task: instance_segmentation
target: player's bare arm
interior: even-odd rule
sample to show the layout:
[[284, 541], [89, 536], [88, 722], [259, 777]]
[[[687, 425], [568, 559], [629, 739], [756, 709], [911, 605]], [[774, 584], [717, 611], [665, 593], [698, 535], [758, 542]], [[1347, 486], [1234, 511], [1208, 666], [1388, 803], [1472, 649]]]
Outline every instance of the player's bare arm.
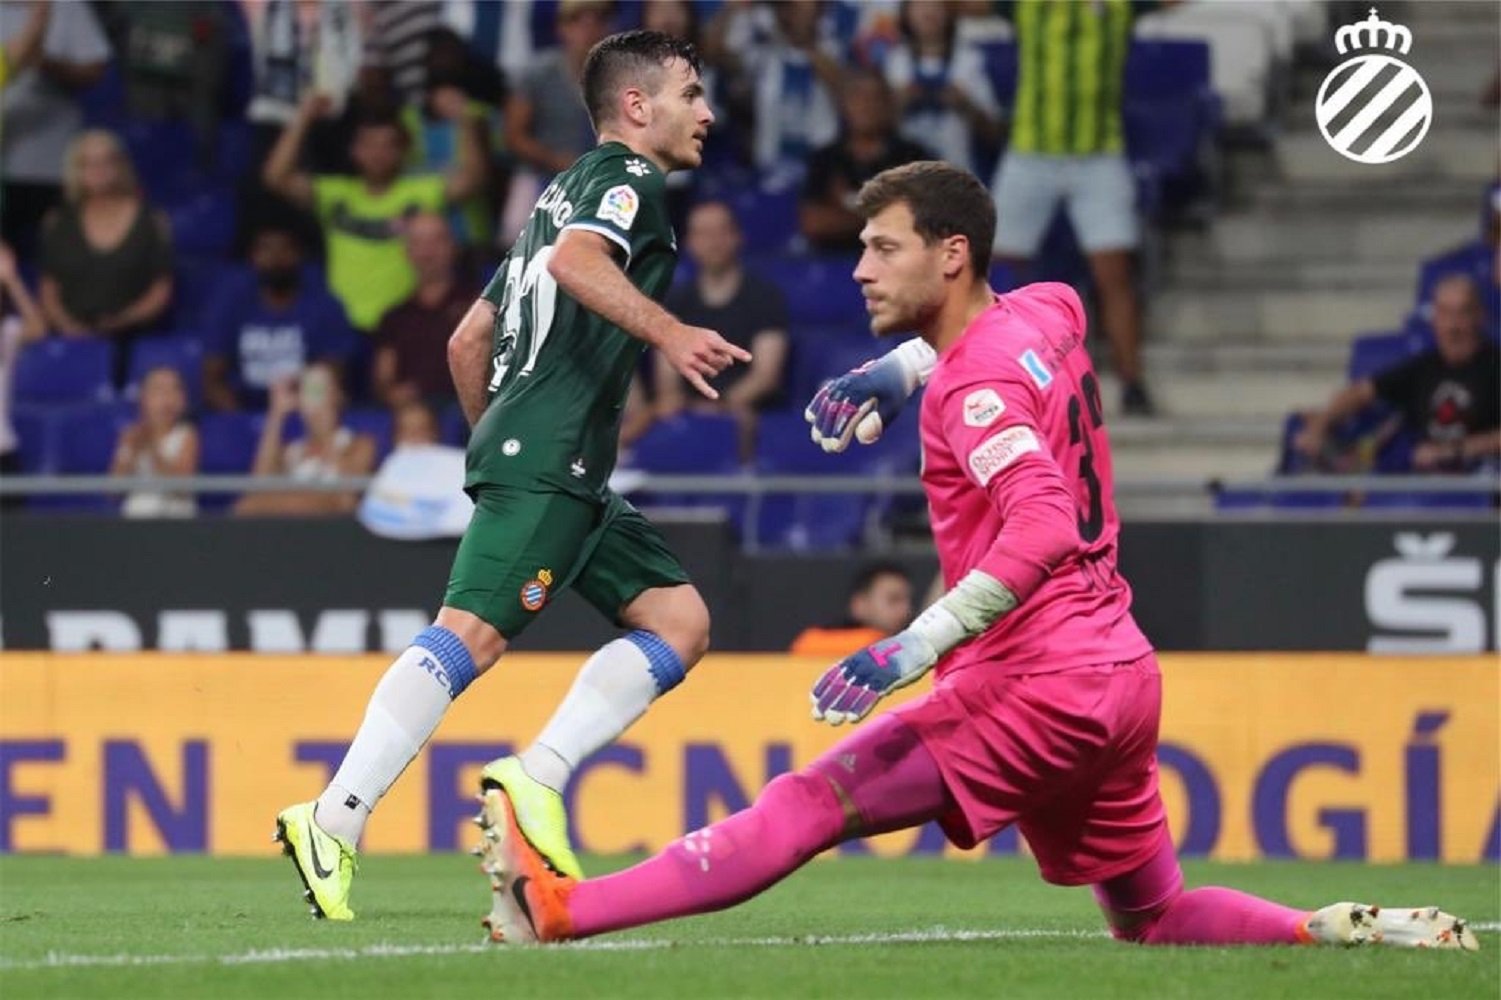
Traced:
[[489, 375], [491, 336], [495, 321], [496, 307], [486, 299], [480, 298], [474, 302], [456, 327], [448, 342], [447, 353], [450, 372], [464, 416], [471, 427], [478, 421], [486, 406]]
[[262, 181], [266, 187], [300, 207], [311, 208], [314, 200], [313, 182], [310, 174], [297, 169], [297, 161], [309, 130], [316, 119], [327, 112], [331, 106], [327, 95], [310, 91], [301, 101], [294, 117], [282, 131], [268, 157], [262, 172]]
[[[919, 679], [948, 653], [986, 631], [1028, 598], [1078, 544], [1072, 501], [1061, 470], [1051, 456], [1034, 451], [984, 484], [991, 501], [1005, 513], [1004, 525], [984, 558], [904, 630], [839, 661], [822, 676], [811, 692], [814, 719], [834, 725], [862, 720], [885, 695]], [[1015, 425], [1035, 435], [1033, 428]]]
[[678, 372], [708, 399], [718, 399], [718, 394], [706, 381], [736, 362], [750, 362], [750, 353], [728, 342], [715, 331], [684, 324], [634, 286], [616, 261], [614, 245], [605, 237], [587, 231], [572, 229], [562, 232], [546, 268], [557, 284], [583, 307], [621, 328], [628, 334], [659, 349]]

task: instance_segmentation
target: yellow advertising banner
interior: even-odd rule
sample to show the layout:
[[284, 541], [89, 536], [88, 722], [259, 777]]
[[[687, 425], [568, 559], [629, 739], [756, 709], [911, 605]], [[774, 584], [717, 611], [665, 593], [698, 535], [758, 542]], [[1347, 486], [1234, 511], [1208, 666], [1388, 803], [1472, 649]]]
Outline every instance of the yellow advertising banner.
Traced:
[[[1472, 862], [1501, 859], [1498, 663], [1489, 657], [1378, 658], [1355, 654], [1163, 655], [1165, 700], [1160, 758], [1171, 825], [1183, 853], [1232, 860], [1275, 857]], [[266, 854], [277, 809], [315, 796], [332, 775], [387, 659], [231, 654], [72, 655], [7, 653], [0, 655], [0, 851]], [[841, 732], [811, 721], [806, 691], [825, 663], [779, 656], [712, 655], [616, 744], [584, 763], [568, 791], [578, 847], [601, 854], [653, 849], [748, 802], [770, 777], [806, 763], [837, 741]], [[453, 850], [469, 846], [472, 797], [480, 765], [530, 740], [565, 693], [582, 656], [511, 655], [459, 698], [431, 743], [395, 785], [371, 821], [364, 848], [376, 852]], [[954, 851], [931, 826], [841, 848], [885, 854]], [[970, 855], [1026, 850], [1009, 831]]]

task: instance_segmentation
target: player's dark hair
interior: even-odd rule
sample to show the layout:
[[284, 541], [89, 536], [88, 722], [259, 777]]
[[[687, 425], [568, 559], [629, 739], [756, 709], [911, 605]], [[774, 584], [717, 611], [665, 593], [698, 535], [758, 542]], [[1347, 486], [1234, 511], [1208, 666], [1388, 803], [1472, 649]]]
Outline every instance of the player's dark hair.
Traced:
[[670, 62], [679, 58], [700, 74], [703, 68], [698, 52], [692, 43], [660, 32], [643, 30], [632, 30], [611, 35], [595, 44], [586, 57], [582, 75], [582, 88], [587, 111], [596, 130], [612, 118], [615, 111], [615, 97], [625, 86], [638, 86], [653, 93], [659, 84], [659, 76]]
[[856, 211], [864, 218], [869, 219], [891, 205], [900, 202], [906, 204], [914, 217], [914, 228], [927, 244], [955, 235], [963, 235], [969, 241], [971, 269], [976, 276], [987, 275], [996, 225], [996, 212], [988, 190], [972, 173], [942, 161], [916, 161], [882, 171], [863, 185], [856, 196]]
[[899, 563], [888, 561], [877, 561], [863, 565], [852, 580], [847, 595], [853, 597], [868, 592], [878, 579], [888, 576], [898, 576], [910, 585], [911, 581], [904, 567]]

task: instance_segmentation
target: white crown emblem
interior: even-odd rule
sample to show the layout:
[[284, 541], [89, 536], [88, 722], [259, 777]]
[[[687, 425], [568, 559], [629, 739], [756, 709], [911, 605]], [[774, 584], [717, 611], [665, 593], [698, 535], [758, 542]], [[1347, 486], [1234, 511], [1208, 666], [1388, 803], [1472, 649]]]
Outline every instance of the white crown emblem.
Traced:
[[1367, 20], [1342, 26], [1335, 34], [1335, 45], [1341, 56], [1358, 49], [1382, 47], [1406, 54], [1411, 50], [1412, 38], [1410, 30], [1404, 26], [1380, 19], [1376, 10], [1371, 8]]
[[1405, 156], [1421, 143], [1433, 121], [1433, 97], [1420, 74], [1400, 58], [1411, 50], [1413, 36], [1407, 27], [1380, 19], [1374, 7], [1366, 20], [1343, 26], [1335, 33], [1335, 44], [1340, 54], [1350, 56], [1327, 75], [1318, 92], [1315, 108], [1317, 125], [1326, 140], [1338, 154], [1361, 164], [1387, 164]]

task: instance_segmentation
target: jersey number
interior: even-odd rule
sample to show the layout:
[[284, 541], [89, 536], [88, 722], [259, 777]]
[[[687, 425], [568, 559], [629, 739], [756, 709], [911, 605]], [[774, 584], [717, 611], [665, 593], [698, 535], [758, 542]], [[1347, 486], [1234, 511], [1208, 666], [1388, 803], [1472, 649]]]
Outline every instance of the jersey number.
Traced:
[[546, 267], [555, 249], [551, 246], [541, 247], [529, 260], [519, 258], [508, 261], [503, 295], [504, 307], [501, 318], [502, 328], [502, 344], [510, 346], [495, 357], [495, 368], [489, 387], [492, 392], [499, 388], [510, 366], [515, 346], [519, 341], [521, 330], [523, 302], [528, 304], [530, 312], [530, 332], [526, 361], [521, 370], [523, 376], [533, 370], [542, 347], [550, 332], [556, 305], [557, 284]]
[[[1079, 462], [1079, 475], [1087, 487], [1088, 499], [1087, 513], [1081, 511], [1078, 516], [1078, 528], [1081, 538], [1087, 542], [1094, 542], [1102, 532], [1104, 523], [1101, 484], [1094, 466], [1095, 456], [1092, 431], [1102, 426], [1103, 416], [1098, 382], [1092, 373], [1086, 373], [1080, 383], [1082, 397], [1077, 394], [1069, 398], [1068, 409], [1071, 445], [1083, 444], [1083, 453]], [[1084, 426], [1084, 411], [1088, 413], [1088, 427]]]

